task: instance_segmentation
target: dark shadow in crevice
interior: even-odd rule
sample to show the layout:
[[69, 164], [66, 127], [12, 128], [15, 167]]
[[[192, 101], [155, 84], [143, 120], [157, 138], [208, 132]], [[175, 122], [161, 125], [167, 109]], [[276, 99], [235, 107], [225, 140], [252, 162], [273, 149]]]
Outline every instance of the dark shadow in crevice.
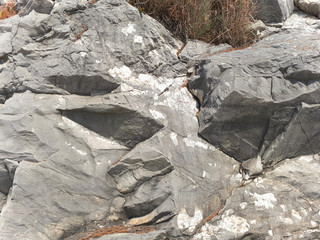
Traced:
[[117, 106], [112, 106], [103, 112], [96, 112], [85, 109], [82, 109], [62, 111], [62, 115], [66, 116], [66, 117], [90, 130], [95, 132], [100, 135], [115, 141], [129, 148], [132, 148], [139, 143], [149, 138], [161, 129], [164, 126], [159, 123], [153, 119], [142, 115], [138, 112]]
[[47, 79], [49, 82], [59, 88], [63, 89], [72, 94], [84, 95], [85, 96], [100, 95], [109, 93], [115, 89], [120, 85], [110, 80], [98, 75], [91, 76], [77, 75], [64, 76], [62, 75], [57, 75], [55, 76], [49, 76]]

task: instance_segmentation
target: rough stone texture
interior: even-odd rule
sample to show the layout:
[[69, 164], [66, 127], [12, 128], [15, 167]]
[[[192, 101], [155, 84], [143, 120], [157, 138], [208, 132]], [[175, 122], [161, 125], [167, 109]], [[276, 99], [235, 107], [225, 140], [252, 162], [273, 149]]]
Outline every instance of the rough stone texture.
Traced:
[[189, 40], [185, 46], [183, 48], [179, 56], [182, 61], [190, 64], [193, 63], [193, 65], [198, 61], [203, 60], [203, 59], [208, 57], [208, 56], [212, 55], [228, 50], [232, 48], [229, 44], [225, 44], [215, 45], [210, 44], [197, 40]]
[[[124, 156], [120, 162], [111, 168], [108, 172], [115, 180], [117, 184], [117, 188], [125, 197], [124, 209], [127, 216], [132, 219], [128, 222], [134, 225], [161, 222], [178, 214], [178, 222], [174, 226], [186, 231], [187, 235], [193, 233], [197, 224], [198, 224], [213, 211], [221, 207], [231, 190], [241, 184], [242, 178], [239, 172], [239, 164], [211, 146], [193, 136], [183, 137], [173, 132], [167, 132], [166, 130], [160, 132], [152, 138], [136, 146], [131, 152]], [[179, 222], [179, 218], [187, 218], [188, 214], [192, 216], [195, 212], [201, 209], [201, 215], [196, 223], [184, 224]], [[180, 212], [187, 211], [184, 215]]]
[[319, 155], [311, 156], [313, 155], [283, 161], [277, 168], [261, 177], [248, 182], [242, 187], [234, 190], [231, 197], [228, 200], [223, 211], [204, 226], [194, 239], [262, 239], [266, 240], [281, 239], [319, 239], [320, 235], [320, 228], [319, 230], [320, 218], [319, 191], [320, 181], [319, 174], [312, 170], [320, 166]]
[[32, 11], [34, 11], [38, 13], [46, 14], [50, 14], [51, 10], [52, 10], [54, 1], [50, 0], [18, 0], [16, 1], [17, 3], [15, 7], [22, 17], [23, 16], [27, 15]]
[[[42, 14], [32, 11], [26, 16], [10, 18], [1, 22], [0, 28], [4, 37], [10, 44], [4, 45], [1, 69], [1, 86], [2, 104], [0, 110], [0, 136], [3, 142], [0, 146], [2, 192], [8, 196], [0, 216], [0, 239], [64, 239], [76, 233], [89, 230], [95, 224], [112, 227], [114, 221], [127, 221], [132, 224], [166, 222], [164, 227], [171, 235], [180, 236], [184, 231], [190, 236], [205, 217], [222, 206], [234, 187], [241, 184], [242, 178], [239, 172], [239, 163], [216, 149], [197, 136], [196, 102], [186, 88], [182, 87], [186, 78], [186, 65], [178, 60], [177, 53], [182, 44], [176, 40], [158, 23], [123, 1], [110, 1], [89, 4], [85, 1], [56, 1], [50, 15]], [[194, 212], [198, 213], [195, 221], [190, 221]]]
[[[0, 22], [0, 222], [0, 240], [16, 239], [33, 240], [78, 239], [94, 230], [127, 225], [151, 225], [157, 230], [143, 234], [114, 234], [102, 236], [98, 239], [235, 239], [262, 239], [266, 238], [281, 239], [289, 234], [294, 238], [307, 239], [319, 239], [319, 155], [289, 159], [277, 164], [282, 159], [319, 150], [319, 141], [318, 40], [317, 22], [307, 25], [312, 30], [299, 30], [293, 22], [284, 24], [288, 30], [264, 40], [248, 49], [233, 52], [217, 54], [215, 49], [225, 49], [225, 45], [210, 49], [214, 56], [202, 55], [202, 42], [189, 43], [181, 54], [176, 55], [183, 45], [158, 23], [131, 6], [124, 0], [101, 0], [96, 3], [80, 0], [55, 0], [51, 10], [40, 11], [37, 4], [49, 1], [35, 1], [21, 2], [34, 7], [32, 11]], [[238, 138], [228, 132], [228, 127], [219, 129], [220, 140], [233, 142], [241, 137], [252, 139], [251, 145], [243, 144], [233, 155], [248, 155], [248, 161], [241, 163], [219, 150], [222, 144], [214, 142], [215, 147], [198, 135], [197, 107], [201, 102], [200, 128], [213, 123], [201, 121], [205, 113], [217, 114], [217, 120], [243, 116], [245, 133], [237, 130]], [[185, 86], [194, 58], [202, 61], [197, 73], [206, 68], [204, 81], [199, 82], [195, 76], [189, 85], [200, 100], [198, 104]], [[299, 24], [304, 27], [310, 19], [297, 17]], [[267, 171], [261, 164], [275, 166]], [[218, 68], [209, 65], [216, 61]], [[255, 128], [247, 124], [252, 122], [256, 123]], [[265, 134], [262, 143], [261, 132]]]
[[201, 110], [198, 116], [200, 123], [200, 133], [203, 137], [226, 153], [240, 161], [243, 161], [258, 155], [262, 156], [262, 163], [266, 165], [272, 165], [283, 159], [308, 154], [320, 152], [319, 137], [320, 129], [318, 125], [320, 117], [318, 110], [320, 87], [320, 74], [319, 70], [320, 58], [319, 52], [320, 46], [318, 33], [294, 29], [289, 29], [278, 34], [273, 35], [242, 51], [235, 51], [221, 54], [204, 60], [198, 68], [195, 75], [191, 80], [189, 84], [191, 90], [199, 99], [201, 106]]
[[264, 22], [268, 23], [281, 22], [285, 20], [293, 13], [294, 7], [294, 1], [292, 0], [255, 0], [257, 7], [256, 6], [257, 12], [256, 14], [258, 18]]
[[283, 28], [286, 29], [302, 29], [307, 30], [311, 32], [320, 33], [320, 23], [319, 19], [309, 15], [309, 14], [299, 11], [295, 12], [294, 12], [291, 17], [286, 20], [283, 25]]
[[156, 240], [165, 239], [163, 232], [159, 231], [155, 231], [155, 232], [146, 233], [142, 234], [118, 234], [108, 235], [97, 238], [95, 239], [98, 240], [128, 240], [126, 239], [135, 240], [148, 240], [152, 239]]
[[319, 18], [320, 18], [320, 1], [318, 0], [294, 0], [295, 5], [300, 9], [305, 12], [309, 14], [313, 15]]

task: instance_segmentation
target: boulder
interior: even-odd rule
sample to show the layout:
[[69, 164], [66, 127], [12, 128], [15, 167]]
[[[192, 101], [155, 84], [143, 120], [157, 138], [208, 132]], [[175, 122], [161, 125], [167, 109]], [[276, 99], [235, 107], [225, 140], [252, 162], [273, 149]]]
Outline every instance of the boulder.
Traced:
[[294, 7], [294, 1], [292, 0], [255, 0], [257, 12], [256, 17], [266, 23], [270, 23], [281, 22], [285, 20], [293, 13]]
[[[108, 170], [108, 174], [114, 178], [117, 185], [117, 189], [124, 194], [125, 200], [124, 209], [126, 216], [130, 219], [129, 224], [136, 225], [155, 223], [159, 223], [167, 220], [173, 218], [172, 226], [183, 231], [189, 235], [195, 232], [196, 228], [202, 221], [207, 216], [221, 207], [228, 195], [228, 191], [241, 184], [242, 178], [239, 172], [239, 164], [202, 140], [194, 136], [183, 137], [174, 132], [169, 132], [165, 130], [158, 133], [152, 138], [137, 145], [131, 152], [127, 154], [117, 163]], [[196, 221], [191, 223], [188, 219], [195, 214], [199, 214]], [[197, 165], [193, 160], [198, 158]]]
[[286, 158], [315, 153], [320, 150], [319, 139], [319, 130], [318, 123], [320, 116], [317, 110], [320, 102], [320, 74], [319, 70], [320, 56], [315, 49], [320, 49], [320, 43], [312, 32], [294, 29], [289, 29], [279, 34], [273, 35], [248, 48], [241, 51], [233, 51], [217, 55], [202, 61], [189, 83], [190, 89], [199, 100], [201, 106], [201, 110], [198, 116], [200, 127], [199, 131], [202, 136], [221, 150], [239, 161], [245, 161], [260, 154], [264, 166], [270, 166]]
[[19, 0], [15, 1], [17, 2], [15, 7], [16, 9], [20, 14], [22, 16], [28, 15], [31, 11], [34, 11], [38, 13], [46, 14], [50, 14], [51, 11], [53, 7], [55, 1], [49, 0]]
[[319, 18], [320, 18], [320, 2], [317, 0], [294, 0], [295, 5], [301, 10], [307, 13], [315, 16]]

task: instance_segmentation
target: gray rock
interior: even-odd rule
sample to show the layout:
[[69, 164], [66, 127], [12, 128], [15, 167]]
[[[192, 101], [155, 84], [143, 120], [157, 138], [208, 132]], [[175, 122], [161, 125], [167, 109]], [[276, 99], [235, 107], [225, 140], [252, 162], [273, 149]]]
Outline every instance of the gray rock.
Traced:
[[163, 232], [159, 231], [155, 231], [155, 232], [146, 233], [142, 234], [124, 234], [126, 233], [118, 234], [114, 234], [103, 236], [95, 239], [100, 240], [128, 240], [126, 239], [135, 240], [146, 240], [155, 239], [153, 240], [167, 239], [162, 235], [164, 235]]
[[309, 14], [313, 15], [319, 18], [320, 18], [320, 5], [319, 1], [315, 0], [294, 0], [295, 5], [300, 9], [305, 12]]
[[12, 180], [4, 162], [2, 160], [0, 163], [0, 192], [6, 195], [8, 194], [10, 189], [12, 186]]
[[[189, 235], [193, 233], [204, 218], [221, 207], [225, 200], [228, 196], [228, 192], [233, 188], [241, 184], [242, 177], [239, 173], [239, 164], [202, 140], [194, 136], [183, 137], [174, 132], [165, 130], [158, 133], [152, 138], [139, 144], [129, 153], [122, 158], [119, 163], [111, 167], [108, 172], [115, 180], [117, 184], [117, 189], [124, 194], [125, 198], [124, 210], [129, 220], [128, 224], [137, 225], [149, 223], [158, 223], [170, 219], [174, 216], [171, 226]], [[199, 159], [195, 165], [194, 159]]]
[[256, 17], [266, 23], [273, 22], [281, 22], [285, 20], [293, 13], [294, 7], [294, 1], [292, 0], [255, 0], [256, 4], [257, 14], [256, 12]]
[[11, 39], [11, 33], [9, 32], [7, 32], [0, 35], [0, 59], [8, 56], [6, 55], [12, 52]]
[[319, 228], [320, 221], [319, 214], [319, 175], [315, 170], [319, 165], [320, 162], [312, 156], [305, 156], [294, 159], [285, 160], [275, 169], [262, 178], [257, 178], [253, 181], [249, 182], [243, 187], [234, 190], [232, 195], [219, 215], [206, 224], [193, 239], [280, 239], [286, 238], [293, 239], [318, 239], [320, 235]]
[[308, 14], [300, 11], [296, 11], [298, 12], [295, 12], [284, 22], [283, 27], [285, 29], [293, 29], [291, 28], [298, 29], [303, 29], [314, 32], [319, 33], [320, 31], [320, 19], [319, 19]]
[[214, 45], [210, 44], [197, 40], [189, 40], [185, 46], [183, 48], [179, 56], [181, 60], [185, 62], [189, 62], [189, 64], [193, 63], [193, 65], [197, 62], [202, 60], [210, 56], [233, 48], [230, 45], [226, 44]]
[[44, 14], [50, 14], [51, 11], [53, 7], [54, 1], [50, 0], [17, 0], [16, 8], [17, 10], [20, 14], [22, 16], [28, 15], [31, 11], [33, 11]]
[[[203, 61], [196, 73], [189, 83], [190, 89], [199, 100], [201, 105], [201, 110], [198, 116], [200, 123], [199, 132], [203, 137], [226, 153], [240, 161], [246, 160], [261, 154], [264, 165], [272, 165], [285, 158], [314, 153], [320, 150], [317, 138], [312, 138], [318, 134], [318, 128], [309, 131], [314, 131], [314, 135], [294, 128], [300, 120], [303, 127], [309, 124], [311, 117], [318, 121], [319, 115], [316, 110], [308, 113], [308, 104], [316, 105], [320, 102], [319, 95], [320, 87], [318, 66], [320, 62], [320, 56], [314, 49], [320, 49], [320, 42], [314, 39], [314, 33], [300, 30], [288, 30], [282, 33], [269, 37], [254, 45], [242, 51], [235, 51], [218, 55]], [[291, 139], [298, 139], [301, 144], [297, 147], [285, 140], [281, 144], [277, 144], [284, 135]], [[274, 153], [272, 156], [264, 153], [270, 151]], [[300, 117], [300, 114], [305, 115], [312, 114], [309, 116]], [[289, 43], [286, 39], [291, 39]]]
[[[226, 135], [217, 125], [217, 132], [222, 141], [228, 140], [235, 156], [241, 155], [245, 160], [261, 154], [264, 166], [273, 165], [273, 169], [252, 181], [240, 173], [243, 169], [253, 176], [261, 171], [260, 161], [248, 161], [241, 164], [198, 136], [197, 103], [186, 87], [187, 68], [193, 64], [193, 59], [186, 64], [178, 59], [177, 52], [183, 46], [164, 27], [123, 0], [105, 0], [92, 4], [85, 0], [56, 0], [52, 7], [44, 7], [44, 12], [34, 9], [24, 16], [15, 16], [0, 22], [0, 34], [11, 43], [4, 46], [0, 65], [0, 180], [1, 184], [0, 203], [0, 239], [52, 240], [59, 239], [75, 240], [95, 230], [119, 225], [126, 226], [154, 225], [157, 230], [140, 235], [120, 234], [101, 236], [100, 239], [189, 239], [199, 232], [200, 227], [221, 226], [219, 220], [231, 227], [216, 229], [220, 239], [267, 237], [272, 233], [276, 239], [290, 235], [317, 239], [318, 209], [319, 203], [317, 166], [319, 157], [290, 160], [276, 164], [280, 159], [295, 155], [305, 154], [318, 149], [319, 71], [317, 31], [302, 31], [296, 28], [266, 39], [246, 50], [217, 54], [201, 61], [203, 80], [193, 79], [189, 86], [200, 100], [202, 109], [199, 116], [201, 127], [216, 127], [210, 120], [213, 113], [220, 122], [234, 120], [237, 135], [246, 140], [238, 146], [234, 144], [234, 128]], [[189, 59], [198, 58], [202, 43], [196, 44], [183, 54]], [[271, 196], [288, 207], [290, 212], [280, 212], [284, 220], [275, 218], [280, 209]], [[238, 208], [248, 207], [251, 211], [235, 212]], [[275, 206], [264, 211], [263, 205], [270, 203]], [[247, 219], [251, 232], [242, 233], [248, 226], [243, 219]], [[307, 216], [301, 207], [308, 211], [307, 202], [312, 210]], [[286, 226], [289, 221], [288, 213], [294, 224]], [[206, 113], [209, 117], [205, 122], [201, 120]], [[255, 219], [257, 223], [256, 229], [250, 221]], [[233, 221], [240, 223], [233, 228]], [[27, 3], [41, 3], [36, 0]], [[296, 142], [294, 148], [290, 139]], [[255, 123], [253, 128], [247, 123]]]
[[252, 176], [261, 174], [263, 170], [263, 165], [261, 162], [261, 157], [259, 156], [252, 158], [243, 162], [242, 163], [241, 165], [243, 172], [244, 177], [247, 178], [246, 176], [252, 177]]
[[280, 28], [271, 26], [269, 24], [268, 26], [264, 24], [261, 20], [257, 20], [259, 21], [256, 21], [249, 26], [251, 32], [255, 34], [257, 40], [260, 40], [273, 34], [278, 33], [281, 31]]
[[[26, 16], [11, 18], [0, 23], [0, 29], [10, 40], [12, 51], [6, 50], [7, 57], [0, 66], [2, 103], [0, 107], [0, 138], [2, 142], [0, 149], [0, 161], [4, 161], [9, 170], [3, 168], [1, 176], [6, 182], [4, 193], [8, 195], [8, 188], [13, 186], [0, 215], [0, 239], [63, 239], [79, 232], [92, 230], [95, 224], [114, 225], [114, 221], [127, 220], [124, 210], [124, 199], [112, 177], [106, 177], [108, 168], [140, 142], [146, 141], [162, 128], [169, 128], [186, 137], [190, 130], [196, 135], [197, 123], [195, 116], [196, 103], [186, 89], [181, 87], [185, 78], [182, 74], [186, 68], [175, 55], [181, 43], [177, 41], [157, 22], [146, 16], [141, 17], [139, 11], [131, 6], [125, 1], [100, 1], [93, 5], [89, 4], [85, 1], [57, 1], [49, 15], [32, 11]], [[11, 178], [15, 168], [14, 162], [20, 163], [14, 174], [13, 183]], [[181, 123], [187, 116], [191, 121]], [[149, 164], [146, 168], [153, 170], [153, 164]], [[131, 208], [134, 216], [137, 208]], [[158, 204], [155, 199], [154, 208]], [[129, 200], [126, 207], [130, 208]], [[159, 208], [162, 216], [164, 212]]]
[[6, 203], [6, 194], [0, 193], [0, 212], [1, 214], [2, 209]]
[[20, 164], [16, 161], [14, 161], [9, 159], [5, 159], [4, 162], [5, 164], [11, 179], [13, 180], [14, 179], [14, 175], [16, 170], [19, 165]]

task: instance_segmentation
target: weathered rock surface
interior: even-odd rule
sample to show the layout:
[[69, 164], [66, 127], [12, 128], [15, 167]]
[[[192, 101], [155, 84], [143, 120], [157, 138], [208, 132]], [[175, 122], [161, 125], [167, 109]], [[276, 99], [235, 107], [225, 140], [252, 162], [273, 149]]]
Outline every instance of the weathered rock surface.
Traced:
[[256, 9], [257, 13], [256, 14], [258, 18], [267, 23], [272, 22], [281, 22], [285, 20], [293, 13], [294, 7], [294, 1], [292, 0], [255, 0], [256, 4]]
[[[129, 153], [124, 156], [121, 161], [111, 168], [108, 172], [115, 180], [119, 192], [123, 193], [125, 197], [124, 209], [126, 214], [130, 219], [129, 224], [136, 225], [160, 222], [175, 216], [177, 224], [173, 224], [178, 229], [185, 230], [186, 234], [192, 234], [196, 230], [196, 226], [207, 216], [212, 212], [220, 208], [234, 187], [240, 186], [242, 179], [241, 174], [239, 174], [239, 163], [228, 157], [205, 142], [198, 139], [194, 136], [183, 137], [174, 132], [169, 132], [165, 130], [158, 133], [152, 138], [139, 144]], [[199, 214], [195, 222], [185, 223], [189, 217], [195, 214]]]
[[[29, 1], [18, 1], [25, 9], [22, 15], [0, 21], [0, 240], [79, 239], [94, 230], [127, 225], [133, 226], [152, 225], [156, 231], [141, 234], [113, 233], [96, 239], [281, 239], [286, 236], [299, 239], [319, 239], [319, 155], [282, 160], [319, 151], [319, 44], [316, 23], [309, 26], [315, 31], [297, 29], [287, 22], [288, 30], [274, 35], [247, 49], [222, 53], [217, 53], [230, 48], [225, 45], [215, 47], [199, 42], [189, 42], [179, 55], [182, 44], [156, 21], [143, 14], [123, 0], [87, 1], [83, 0]], [[200, 99], [198, 104], [185, 86], [189, 68], [195, 63], [201, 64], [189, 85], [193, 93]], [[211, 144], [197, 134], [200, 122], [200, 132]], [[201, 109], [198, 120], [196, 116], [200, 102]], [[270, 165], [274, 165], [273, 169], [264, 169]]]
[[16, 1], [17, 3], [15, 7], [22, 17], [23, 16], [27, 15], [32, 11], [34, 11], [38, 13], [49, 14], [50, 14], [51, 11], [53, 7], [54, 1], [50, 0], [31, 0], [33, 1], [27, 0], [18, 0]]
[[190, 88], [200, 101], [201, 110], [198, 116], [200, 124], [200, 133], [203, 137], [229, 155], [241, 161], [260, 155], [262, 159], [262, 163], [266, 165], [272, 165], [284, 159], [302, 155], [320, 152], [319, 137], [319, 123], [320, 115], [317, 109], [320, 102], [320, 74], [319, 70], [320, 58], [319, 52], [320, 44], [317, 33], [294, 29], [289, 29], [281, 33], [272, 36], [242, 51], [235, 51], [221, 54], [204, 60], [189, 83]]
[[242, 187], [234, 190], [231, 197], [228, 200], [223, 211], [204, 226], [194, 239], [263, 239], [267, 240], [280, 239], [319, 239], [320, 235], [319, 194], [320, 179], [319, 174], [313, 171], [313, 168], [318, 168], [320, 163], [319, 155], [302, 157], [285, 160], [274, 170], [265, 174], [265, 176], [257, 178], [247, 183]]
[[320, 2], [317, 0], [294, 0], [295, 5], [300, 9], [305, 12], [309, 14], [313, 15], [319, 18], [320, 18]]
[[[95, 222], [110, 226], [114, 221], [130, 219], [129, 223], [134, 225], [168, 222], [165, 227], [172, 235], [179, 236], [185, 231], [188, 236], [194, 233], [198, 224], [209, 214], [221, 207], [234, 187], [240, 185], [242, 178], [238, 172], [240, 164], [197, 137], [196, 102], [186, 88], [181, 87], [185, 81], [186, 65], [180, 62], [176, 54], [181, 45], [158, 23], [147, 16], [141, 16], [138, 10], [123, 1], [100, 1], [95, 4], [88, 4], [84, 1], [75, 2], [57, 1], [49, 15], [32, 12], [25, 16], [8, 19], [3, 22], [3, 36], [11, 44], [3, 45], [2, 84], [2, 105], [0, 110], [1, 138], [5, 142], [0, 146], [2, 194], [7, 195], [7, 201], [1, 212], [0, 223], [0, 239], [62, 239], [82, 231], [91, 231], [85, 226]], [[196, 221], [191, 220], [195, 211], [197, 215]]]

